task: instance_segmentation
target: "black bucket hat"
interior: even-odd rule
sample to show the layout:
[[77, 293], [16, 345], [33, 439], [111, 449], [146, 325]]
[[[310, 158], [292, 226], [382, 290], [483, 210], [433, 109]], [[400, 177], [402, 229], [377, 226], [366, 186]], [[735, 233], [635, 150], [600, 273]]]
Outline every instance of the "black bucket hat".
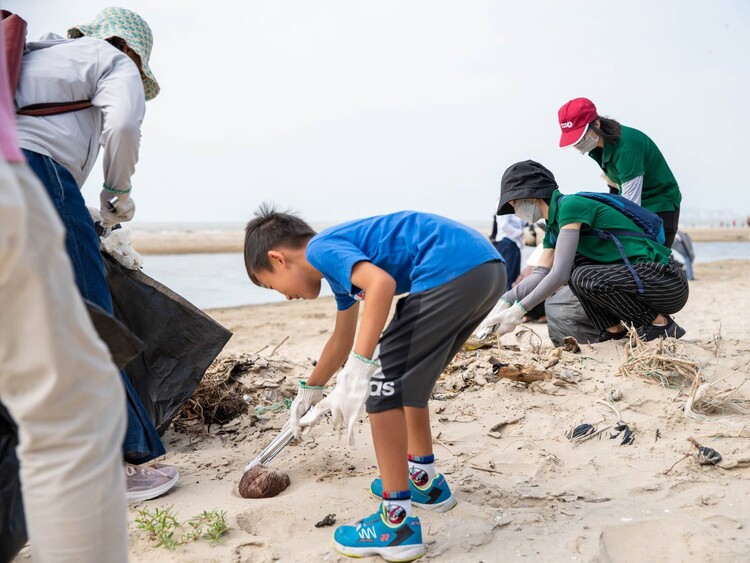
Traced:
[[504, 172], [501, 182], [501, 192], [497, 210], [498, 215], [514, 214], [514, 210], [509, 201], [527, 198], [550, 199], [554, 190], [558, 188], [553, 173], [539, 163], [532, 160], [526, 160], [512, 165]]

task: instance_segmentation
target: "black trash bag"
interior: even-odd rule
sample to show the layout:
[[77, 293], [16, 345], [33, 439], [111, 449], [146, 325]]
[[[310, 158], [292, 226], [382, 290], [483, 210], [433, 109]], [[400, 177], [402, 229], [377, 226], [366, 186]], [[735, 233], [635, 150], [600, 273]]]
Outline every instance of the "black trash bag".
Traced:
[[233, 334], [186, 300], [139, 270], [126, 269], [107, 255], [103, 255], [115, 316], [134, 334], [146, 344], [146, 349], [126, 366], [125, 370], [160, 435], [165, 432], [178, 410], [192, 395], [206, 370]]
[[121, 322], [112, 316], [99, 306], [84, 298], [88, 313], [97, 333], [107, 346], [110, 352], [113, 362], [118, 368], [122, 368], [132, 360], [142, 351], [146, 348], [145, 343], [138, 338]]
[[5, 407], [0, 402], [0, 563], [6, 563], [12, 560], [27, 542], [27, 532], [23, 506], [19, 473], [19, 462], [15, 452], [18, 442], [16, 425]]
[[560, 346], [567, 335], [575, 338], [579, 344], [588, 343], [592, 344], [598, 342], [599, 333], [583, 309], [578, 299], [568, 286], [564, 286], [545, 301], [545, 307], [549, 336], [555, 346]]

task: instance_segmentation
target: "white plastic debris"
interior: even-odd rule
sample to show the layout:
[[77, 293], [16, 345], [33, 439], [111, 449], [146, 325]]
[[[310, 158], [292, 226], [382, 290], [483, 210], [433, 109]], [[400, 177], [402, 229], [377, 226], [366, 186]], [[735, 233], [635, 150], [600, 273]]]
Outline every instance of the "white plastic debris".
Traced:
[[112, 231], [106, 236], [100, 237], [100, 241], [101, 249], [112, 257], [119, 263], [126, 268], [133, 270], [141, 269], [143, 262], [143, 257], [131, 246], [130, 237], [130, 232], [121, 228]]

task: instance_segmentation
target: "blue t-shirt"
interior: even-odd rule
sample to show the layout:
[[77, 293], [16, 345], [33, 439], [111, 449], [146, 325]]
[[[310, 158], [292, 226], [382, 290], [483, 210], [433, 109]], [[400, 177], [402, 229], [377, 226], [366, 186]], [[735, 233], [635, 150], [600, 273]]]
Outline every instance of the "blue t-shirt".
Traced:
[[362, 290], [351, 284], [352, 269], [358, 262], [369, 261], [391, 275], [396, 282], [396, 294], [425, 291], [451, 281], [479, 265], [492, 260], [503, 260], [501, 256], [480, 232], [438, 215], [409, 211], [396, 213], [357, 220], [324, 230], [311, 239], [306, 250], [307, 260], [328, 280], [336, 299], [338, 310], [345, 310], [364, 297]]

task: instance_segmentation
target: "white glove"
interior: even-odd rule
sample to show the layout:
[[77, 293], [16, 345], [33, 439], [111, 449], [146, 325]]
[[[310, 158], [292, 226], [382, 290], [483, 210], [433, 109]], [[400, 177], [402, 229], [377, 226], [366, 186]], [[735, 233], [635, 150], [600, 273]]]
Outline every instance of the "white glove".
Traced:
[[496, 324], [493, 329], [498, 337], [513, 331], [517, 326], [521, 324], [523, 316], [528, 312], [517, 301], [513, 306], [497, 315], [496, 320]]
[[314, 426], [324, 414], [331, 411], [334, 428], [340, 428], [342, 424], [346, 424], [349, 445], [354, 445], [354, 427], [362, 407], [365, 403], [370, 393], [370, 379], [379, 366], [375, 360], [369, 360], [353, 352], [337, 377], [337, 382], [333, 392], [311, 409], [300, 421], [301, 426]]
[[[109, 228], [119, 223], [126, 222], [133, 219], [135, 211], [135, 204], [128, 194], [115, 194], [105, 189], [100, 192], [100, 211], [102, 227]], [[115, 197], [118, 199], [114, 205], [115, 210], [113, 211], [109, 202]]]
[[320, 402], [323, 397], [324, 386], [308, 386], [302, 381], [300, 381], [297, 395], [292, 403], [290, 410], [290, 426], [293, 431], [295, 438], [299, 438], [301, 428], [300, 421], [303, 415], [307, 413], [312, 406]]
[[511, 304], [510, 302], [502, 298], [501, 297], [492, 310], [482, 322], [474, 333], [477, 338], [483, 339], [493, 332], [495, 325], [499, 323], [497, 320], [502, 312], [510, 308]]

